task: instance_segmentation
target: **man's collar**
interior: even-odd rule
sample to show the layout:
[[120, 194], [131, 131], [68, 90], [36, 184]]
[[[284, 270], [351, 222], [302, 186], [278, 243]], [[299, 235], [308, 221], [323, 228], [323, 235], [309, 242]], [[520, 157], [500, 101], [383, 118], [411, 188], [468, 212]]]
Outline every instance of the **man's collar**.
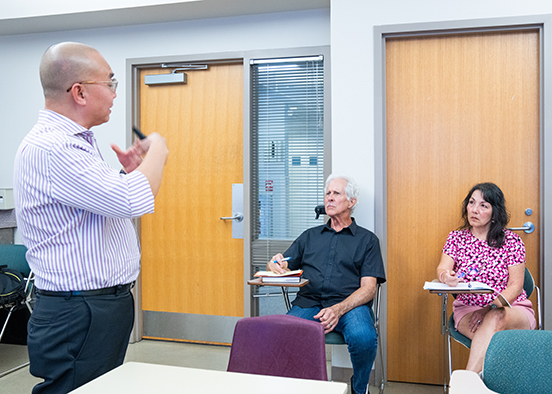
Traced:
[[54, 118], [59, 125], [61, 123], [63, 127], [60, 128], [66, 133], [71, 135], [75, 135], [82, 134], [87, 137], [91, 136], [93, 138], [94, 134], [91, 130], [87, 129], [73, 120], [66, 116], [60, 113], [50, 109], [41, 109], [39, 115], [40, 120], [50, 121]]
[[[348, 229], [348, 230], [353, 236], [355, 235], [358, 228], [358, 226], [355, 220], [352, 216], [351, 218], [352, 222], [349, 226], [342, 229], [341, 231]], [[334, 231], [331, 226], [331, 217], [326, 223], [322, 229], [321, 232], [326, 231]]]

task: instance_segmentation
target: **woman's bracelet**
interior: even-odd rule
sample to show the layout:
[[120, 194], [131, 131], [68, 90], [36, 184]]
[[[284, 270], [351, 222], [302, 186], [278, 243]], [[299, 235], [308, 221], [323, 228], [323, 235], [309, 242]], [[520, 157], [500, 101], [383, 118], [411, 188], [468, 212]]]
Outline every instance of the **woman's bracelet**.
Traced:
[[440, 273], [439, 277], [439, 281], [442, 283], [446, 283], [442, 280], [442, 275], [446, 272], [448, 272], [448, 270], [444, 270]]

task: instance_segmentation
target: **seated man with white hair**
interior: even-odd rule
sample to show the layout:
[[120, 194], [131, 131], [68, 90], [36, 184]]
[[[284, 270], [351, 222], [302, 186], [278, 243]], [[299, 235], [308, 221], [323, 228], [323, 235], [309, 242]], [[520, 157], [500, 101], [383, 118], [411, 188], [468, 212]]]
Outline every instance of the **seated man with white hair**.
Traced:
[[[342, 334], [348, 346], [354, 373], [351, 384], [353, 394], [365, 394], [367, 390], [371, 369], [376, 356], [377, 344], [377, 335], [369, 309], [374, 298], [377, 283], [385, 283], [385, 275], [378, 238], [374, 233], [357, 225], [351, 214], [357, 202], [358, 188], [351, 177], [332, 175], [326, 180], [325, 201], [325, 212], [330, 218], [326, 224], [306, 230], [297, 238], [284, 254], [278, 253], [267, 263], [267, 270], [282, 273], [289, 269], [293, 270], [302, 269], [304, 277], [309, 279], [309, 283], [300, 289], [288, 314], [311, 320], [318, 321], [322, 324], [326, 333], [334, 330]], [[284, 262], [284, 256], [290, 259]]]

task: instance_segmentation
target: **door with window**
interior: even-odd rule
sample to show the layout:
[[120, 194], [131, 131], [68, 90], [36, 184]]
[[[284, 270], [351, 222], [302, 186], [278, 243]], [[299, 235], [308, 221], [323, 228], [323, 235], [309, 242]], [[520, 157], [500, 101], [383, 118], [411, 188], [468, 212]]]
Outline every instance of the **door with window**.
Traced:
[[[530, 220], [536, 227], [532, 234], [519, 233], [527, 248], [526, 265], [539, 283], [540, 237], [540, 86], [539, 29], [523, 30], [478, 32], [387, 38], [385, 45], [386, 78], [387, 188], [388, 339], [387, 343], [388, 379], [394, 381], [439, 384], [443, 383], [443, 341], [441, 333], [440, 298], [422, 290], [423, 283], [436, 277], [435, 271], [448, 233], [461, 225], [461, 201], [474, 184], [488, 181], [496, 183], [505, 193], [507, 207], [511, 214], [510, 226], [519, 227]], [[453, 369], [466, 368], [468, 350], [455, 343], [453, 347]]]
[[[141, 219], [143, 336], [149, 338], [221, 343], [230, 343], [235, 323], [243, 315], [282, 312], [283, 301], [279, 293], [272, 297], [244, 284], [249, 272], [243, 261], [252, 261], [251, 275], [275, 253], [271, 248], [283, 251], [301, 231], [323, 221], [315, 218], [314, 208], [323, 198], [323, 185], [326, 168], [324, 141], [328, 139], [328, 129], [324, 116], [326, 95], [325, 90], [324, 56], [311, 57], [312, 49], [305, 53], [298, 49], [286, 52], [287, 56], [252, 60], [248, 66], [249, 85], [244, 80], [243, 62], [210, 61], [207, 70], [187, 71], [186, 83], [147, 85], [144, 76], [177, 72], [179, 67], [157, 67], [146, 64], [139, 69], [138, 93], [139, 125], [145, 134], [156, 130], [167, 139], [169, 155], [162, 186], [156, 201], [156, 212]], [[234, 238], [231, 221], [220, 218], [233, 216], [232, 197], [233, 184], [244, 183], [244, 228], [248, 233], [241, 239]], [[250, 107], [244, 112], [250, 115], [250, 136], [243, 138], [244, 84], [250, 87]], [[252, 310], [247, 310], [249, 291], [263, 306], [254, 301]], [[251, 240], [249, 256], [244, 256], [244, 241]], [[244, 180], [244, 163], [252, 179]], [[251, 147], [244, 153], [243, 140]], [[301, 58], [291, 57], [300, 52]]]

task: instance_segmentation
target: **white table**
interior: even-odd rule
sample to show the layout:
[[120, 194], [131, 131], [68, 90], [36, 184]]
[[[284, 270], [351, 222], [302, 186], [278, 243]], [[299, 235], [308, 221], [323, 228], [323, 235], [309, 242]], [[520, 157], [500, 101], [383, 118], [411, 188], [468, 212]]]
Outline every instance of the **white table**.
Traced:
[[450, 381], [450, 387], [449, 394], [463, 394], [467, 393], [474, 394], [500, 394], [487, 388], [478, 374], [472, 371], [462, 370], [454, 370], [452, 374]]
[[123, 393], [142, 394], [160, 393], [251, 394], [302, 394], [306, 393], [327, 394], [347, 394], [347, 384], [343, 383], [278, 377], [199, 369], [133, 362], [128, 362], [71, 392], [75, 394], [119, 394]]

